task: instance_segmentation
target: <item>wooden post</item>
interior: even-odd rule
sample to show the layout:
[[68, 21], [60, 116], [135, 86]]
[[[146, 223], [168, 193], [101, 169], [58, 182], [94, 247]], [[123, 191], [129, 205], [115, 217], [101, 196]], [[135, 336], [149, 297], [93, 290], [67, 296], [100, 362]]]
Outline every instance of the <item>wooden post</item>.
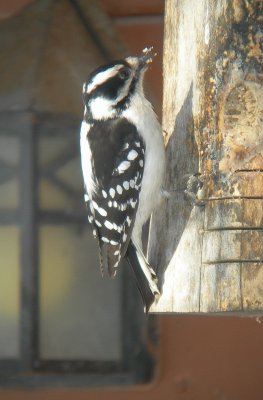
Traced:
[[[239, 0], [228, 1], [194, 0], [167, 0], [165, 17], [163, 126], [167, 148], [167, 177], [166, 186], [171, 190], [175, 190], [154, 215], [151, 223], [149, 253], [151, 264], [156, 265], [162, 288], [162, 295], [157, 305], [152, 307], [152, 312], [233, 312], [237, 313], [252, 312], [262, 313], [263, 309], [263, 73], [263, 34], [263, 2], [256, 0], [245, 1]], [[203, 202], [203, 206], [194, 206], [185, 200], [183, 190], [185, 175], [199, 172], [203, 187], [197, 191], [197, 198]]]

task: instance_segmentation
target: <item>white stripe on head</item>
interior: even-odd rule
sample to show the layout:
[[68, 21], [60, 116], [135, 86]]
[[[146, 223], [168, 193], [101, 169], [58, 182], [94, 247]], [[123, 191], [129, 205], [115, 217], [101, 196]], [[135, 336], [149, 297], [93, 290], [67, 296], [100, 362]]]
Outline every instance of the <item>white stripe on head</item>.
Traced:
[[121, 64], [117, 64], [112, 67], [107, 69], [107, 70], [101, 72], [94, 76], [93, 80], [87, 85], [85, 92], [88, 94], [89, 94], [98, 86], [102, 84], [109, 79], [115, 76], [122, 67], [123, 69], [123, 65]]
[[132, 77], [128, 80], [126, 80], [123, 86], [118, 93], [118, 96], [113, 100], [114, 99], [109, 99], [102, 96], [96, 97], [89, 102], [89, 108], [93, 118], [97, 120], [105, 120], [109, 118], [113, 118], [117, 116], [117, 110], [115, 107], [118, 103], [128, 95], [129, 91], [130, 83], [132, 79]]

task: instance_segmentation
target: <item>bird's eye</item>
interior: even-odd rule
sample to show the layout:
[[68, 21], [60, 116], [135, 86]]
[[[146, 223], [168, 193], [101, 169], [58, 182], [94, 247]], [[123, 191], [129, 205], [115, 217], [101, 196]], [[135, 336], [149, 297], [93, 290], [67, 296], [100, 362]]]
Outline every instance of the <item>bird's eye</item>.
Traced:
[[130, 72], [128, 68], [124, 68], [120, 70], [118, 76], [119, 74], [119, 77], [123, 80], [127, 80], [130, 76]]

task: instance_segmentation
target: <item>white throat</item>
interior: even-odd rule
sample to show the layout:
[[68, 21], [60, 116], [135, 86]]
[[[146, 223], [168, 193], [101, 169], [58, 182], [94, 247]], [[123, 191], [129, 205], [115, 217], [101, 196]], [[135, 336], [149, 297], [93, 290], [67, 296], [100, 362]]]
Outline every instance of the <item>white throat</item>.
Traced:
[[113, 106], [112, 101], [103, 97], [98, 97], [90, 101], [89, 106], [92, 117], [96, 120], [104, 120], [112, 118], [116, 116], [117, 114], [116, 110], [111, 106]]

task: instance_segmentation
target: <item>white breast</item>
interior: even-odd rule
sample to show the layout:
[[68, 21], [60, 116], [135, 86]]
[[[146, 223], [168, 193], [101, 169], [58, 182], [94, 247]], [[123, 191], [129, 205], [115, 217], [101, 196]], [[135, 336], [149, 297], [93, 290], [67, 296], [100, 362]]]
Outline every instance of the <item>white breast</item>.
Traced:
[[89, 131], [91, 127], [92, 126], [85, 121], [83, 121], [81, 125], [80, 138], [81, 161], [83, 177], [84, 179], [84, 183], [88, 194], [90, 199], [92, 196], [92, 194], [95, 190], [96, 185], [94, 181], [92, 171], [91, 156], [91, 152], [89, 144], [87, 137]]
[[138, 93], [133, 96], [130, 106], [122, 115], [136, 126], [141, 136], [144, 140], [146, 147], [144, 172], [141, 189], [139, 207], [138, 207], [134, 229], [137, 230], [141, 229], [141, 226], [146, 222], [153, 210], [160, 201], [161, 193], [161, 189], [163, 182], [165, 166], [165, 150], [161, 127], [154, 112], [150, 103], [146, 100], [142, 94]]

